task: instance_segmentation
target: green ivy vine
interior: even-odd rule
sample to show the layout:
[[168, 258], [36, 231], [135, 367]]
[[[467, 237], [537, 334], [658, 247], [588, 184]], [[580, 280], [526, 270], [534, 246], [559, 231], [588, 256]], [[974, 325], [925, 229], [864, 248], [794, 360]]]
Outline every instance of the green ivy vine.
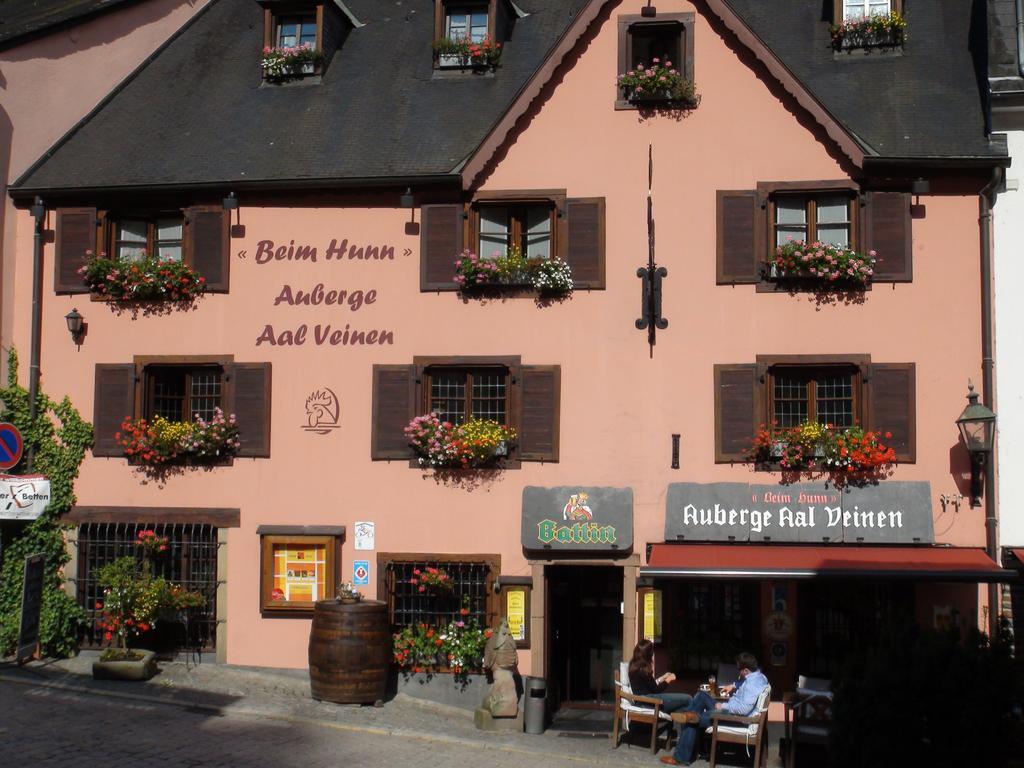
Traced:
[[[19, 626], [25, 557], [42, 552], [46, 558], [40, 637], [43, 655], [68, 656], [76, 651], [80, 631], [85, 623], [85, 613], [64, 590], [63, 568], [69, 561], [63, 532], [71, 527], [61, 523], [60, 518], [74, 504], [74, 484], [86, 450], [93, 442], [93, 426], [83, 419], [67, 396], [59, 404], [40, 391], [37, 396], [37, 418], [34, 426], [29, 419], [29, 392], [17, 383], [18, 361], [16, 351], [9, 352], [7, 385], [0, 390], [3, 407], [0, 419], [13, 424], [21, 431], [27, 453], [29, 445], [35, 448], [33, 472], [45, 475], [50, 480], [51, 503], [39, 518], [22, 527], [11, 537], [11, 525], [5, 528], [3, 544], [3, 565], [0, 571], [0, 654], [8, 655], [14, 652]], [[24, 457], [20, 464], [8, 472], [22, 475], [26, 470]]]

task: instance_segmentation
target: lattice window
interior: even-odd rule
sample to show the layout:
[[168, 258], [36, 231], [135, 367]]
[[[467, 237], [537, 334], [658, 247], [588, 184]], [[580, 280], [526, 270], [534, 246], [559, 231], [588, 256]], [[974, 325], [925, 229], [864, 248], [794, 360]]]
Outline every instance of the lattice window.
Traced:
[[[385, 566], [385, 583], [390, 622], [394, 628], [424, 623], [433, 626], [442, 626], [461, 617], [460, 608], [469, 608], [469, 617], [475, 619], [480, 626], [489, 626], [494, 613], [492, 602], [492, 585], [497, 572], [491, 561], [444, 561], [423, 559], [416, 560], [388, 561]], [[414, 580], [416, 570], [424, 571], [429, 567], [441, 569], [450, 577], [453, 587], [449, 590], [424, 588]]]
[[[136, 544], [138, 534], [144, 530], [152, 530], [158, 537], [167, 537], [169, 545], [167, 553], [154, 558], [154, 574], [202, 594], [206, 601], [203, 607], [190, 610], [188, 618], [188, 638], [184, 637], [184, 627], [179, 627], [178, 639], [183, 647], [211, 650], [215, 648], [218, 537], [215, 526], [200, 524], [89, 523], [79, 526], [78, 543], [77, 601], [86, 612], [89, 621], [83, 646], [94, 648], [105, 644], [103, 633], [94, 625], [102, 613], [96, 609], [97, 601], [102, 601], [102, 591], [96, 580], [96, 573], [104, 565], [126, 555], [141, 558], [141, 550]], [[164, 631], [159, 622], [156, 631]]]
[[781, 427], [794, 427], [807, 420], [846, 428], [861, 422], [859, 411], [859, 399], [856, 395], [858, 376], [854, 368], [847, 366], [813, 367], [789, 366], [776, 366], [771, 372], [771, 421]]
[[209, 366], [195, 367], [151, 365], [146, 368], [146, 380], [148, 396], [147, 419], [161, 416], [171, 421], [192, 421], [197, 415], [208, 422], [213, 418], [215, 409], [222, 406], [223, 393], [222, 372], [220, 366]]
[[508, 423], [509, 403], [508, 371], [505, 367], [459, 368], [433, 367], [428, 372], [429, 410], [438, 413], [441, 419], [456, 424], [464, 423], [469, 416], [484, 419], [492, 419], [503, 424]]

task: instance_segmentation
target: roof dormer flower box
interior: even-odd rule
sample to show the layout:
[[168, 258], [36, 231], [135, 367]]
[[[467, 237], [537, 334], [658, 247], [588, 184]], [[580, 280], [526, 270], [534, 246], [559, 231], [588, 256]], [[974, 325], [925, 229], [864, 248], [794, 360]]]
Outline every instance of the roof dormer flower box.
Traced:
[[260, 63], [264, 81], [280, 83], [322, 75], [334, 54], [341, 46], [351, 30], [362, 26], [340, 0], [259, 0], [264, 9], [264, 37]]
[[458, 70], [493, 71], [498, 65], [504, 42], [510, 38], [516, 20], [527, 15], [510, 0], [435, 0], [435, 8], [433, 53], [435, 70]]
[[906, 38], [906, 22], [902, 14], [902, 0], [834, 0], [834, 22], [830, 29], [833, 48], [837, 51], [879, 48], [901, 48]]

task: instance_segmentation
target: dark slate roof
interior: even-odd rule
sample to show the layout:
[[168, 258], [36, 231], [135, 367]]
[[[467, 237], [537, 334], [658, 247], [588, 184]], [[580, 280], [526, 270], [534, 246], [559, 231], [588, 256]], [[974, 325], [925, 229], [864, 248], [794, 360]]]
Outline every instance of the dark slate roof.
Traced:
[[214, 0], [135, 76], [15, 185], [27, 189], [72, 189], [290, 180], [374, 179], [452, 174], [476, 148], [587, 0], [517, 0], [516, 5], [530, 15], [517, 20], [496, 74], [436, 79], [432, 68], [433, 0], [345, 0], [345, 5], [364, 26], [351, 30], [318, 84], [263, 85], [261, 77], [262, 9], [254, 0]]
[[127, 4], [134, 0], [0, 0], [0, 49], [8, 48], [26, 38], [38, 35], [68, 24], [82, 21], [89, 17]]
[[872, 154], [887, 157], [986, 157], [1006, 154], [1000, 143], [990, 143], [985, 136], [984, 72], [985, 27], [984, 8], [966, 0], [934, 0], [906, 3], [907, 39], [901, 54], [861, 53], [835, 55], [831, 47], [829, 25], [832, 3], [819, 0], [725, 0], [826, 108]]

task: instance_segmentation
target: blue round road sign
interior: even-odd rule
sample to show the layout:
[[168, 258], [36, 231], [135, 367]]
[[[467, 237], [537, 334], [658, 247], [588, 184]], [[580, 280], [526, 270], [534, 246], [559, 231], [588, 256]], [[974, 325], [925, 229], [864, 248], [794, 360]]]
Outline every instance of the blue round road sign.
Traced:
[[17, 465], [22, 456], [23, 446], [23, 441], [20, 432], [13, 424], [7, 423], [0, 423], [0, 469], [9, 469]]

